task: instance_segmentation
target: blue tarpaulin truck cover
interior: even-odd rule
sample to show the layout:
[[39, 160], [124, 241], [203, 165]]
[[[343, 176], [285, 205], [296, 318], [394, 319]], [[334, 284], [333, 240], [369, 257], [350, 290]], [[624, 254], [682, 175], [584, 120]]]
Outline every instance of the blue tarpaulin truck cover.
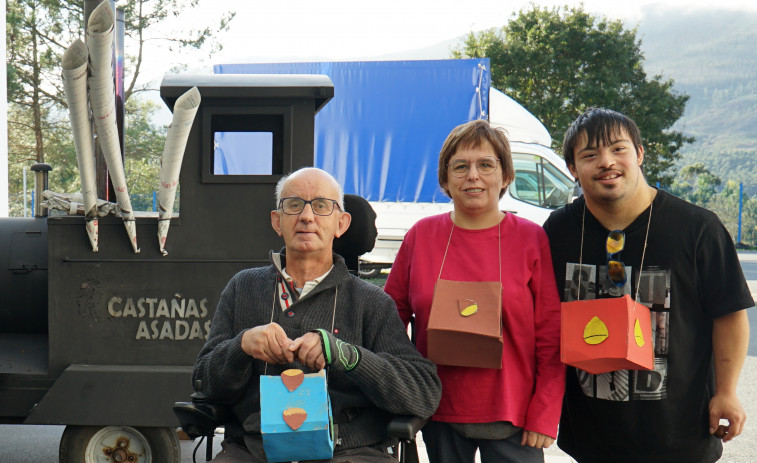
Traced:
[[[345, 193], [357, 194], [371, 201], [428, 202], [450, 202], [439, 187], [437, 173], [439, 151], [447, 135], [455, 126], [476, 119], [488, 119], [489, 88], [491, 84], [488, 58], [478, 59], [403, 61], [223, 64], [214, 65], [214, 74], [324, 74], [330, 77], [335, 86], [335, 96], [315, 117], [315, 164], [335, 176], [344, 187]], [[236, 144], [248, 143], [249, 139], [227, 136], [216, 141], [216, 156], [233, 156]], [[232, 169], [240, 160], [230, 159], [218, 164]]]

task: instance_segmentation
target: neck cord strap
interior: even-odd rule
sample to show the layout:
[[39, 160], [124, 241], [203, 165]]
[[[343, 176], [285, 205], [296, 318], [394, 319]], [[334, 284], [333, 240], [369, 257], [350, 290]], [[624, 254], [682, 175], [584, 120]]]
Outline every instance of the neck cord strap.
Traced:
[[[643, 264], [648, 241], [648, 237], [652, 214], [654, 200], [650, 203], [649, 210], [648, 221], [646, 229], [645, 237], [640, 265], [638, 271], [638, 275], [634, 300], [635, 302], [638, 300], [640, 280], [641, 278], [641, 272], [643, 268]], [[586, 203], [585, 201], [583, 209], [582, 220], [581, 234], [579, 258], [579, 279], [578, 283], [579, 287], [577, 291], [577, 301], [580, 301], [581, 290], [580, 289], [581, 281], [582, 257], [584, 238]]]
[[[498, 234], [498, 254], [499, 274], [499, 278], [500, 284], [502, 281], [502, 267], [501, 254], [502, 250], [501, 245], [501, 221], [497, 224]], [[449, 250], [452, 234], [455, 228], [454, 222], [452, 222], [452, 226], [444, 254], [438, 278], [438, 281], [441, 277], [448, 250]]]
[[650, 208], [647, 225], [644, 243], [638, 277], [637, 280], [636, 291], [634, 301], [638, 300], [640, 282], [644, 259], [645, 259], [645, 254], [647, 246], [648, 235], [651, 222], [653, 204], [653, 200], [650, 204]]
[[[272, 308], [271, 315], [269, 323], [273, 323], [274, 316], [276, 303], [276, 299], [278, 294], [278, 288], [277, 286], [279, 282], [279, 277], [277, 276], [275, 281], [274, 284], [274, 288], [272, 300]], [[268, 364], [269, 363], [265, 362], [264, 369], [264, 375], [267, 375], [267, 368]]]
[[331, 331], [332, 335], [334, 331], [335, 315], [337, 305], [338, 287], [339, 286], [335, 286], [334, 291], [335, 293], [334, 298], [334, 302], [332, 312], [332, 316]]
[[450, 244], [453, 231], [455, 227], [454, 222], [452, 222], [452, 228], [451, 228], [448, 240], [443, 257], [442, 263], [440, 269], [439, 275], [437, 279], [441, 279], [442, 272]]
[[577, 285], [578, 283], [577, 294], [577, 301], [580, 301], [581, 291], [581, 286], [582, 264], [582, 256], [584, 240], [584, 230], [586, 207], [586, 201], [583, 208], [581, 233], [580, 246], [579, 259], [578, 280]]
[[[278, 279], [281, 278], [277, 276], [276, 280], [274, 283], [274, 288], [272, 302], [272, 308], [270, 322], [268, 323], [273, 323], [276, 305], [276, 301], [278, 290]], [[332, 312], [331, 331], [330, 331], [333, 335], [334, 329], [336, 308], [337, 306], [338, 290], [338, 286], [334, 286], [334, 300]], [[265, 362], [264, 369], [264, 375], [268, 374], [267, 373], [267, 367], [269, 363]]]

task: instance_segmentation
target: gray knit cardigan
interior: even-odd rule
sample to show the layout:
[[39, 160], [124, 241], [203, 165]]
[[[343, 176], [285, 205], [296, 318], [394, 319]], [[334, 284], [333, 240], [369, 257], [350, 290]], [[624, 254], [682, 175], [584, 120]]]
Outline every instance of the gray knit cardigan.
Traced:
[[[276, 266], [247, 269], [236, 274], [224, 289], [212, 321], [211, 331], [194, 367], [193, 381], [202, 380], [202, 391], [213, 401], [231, 405], [233, 415], [225, 425], [225, 436], [242, 444], [242, 431], [252, 434], [259, 432], [259, 375], [264, 374], [265, 363], [248, 356], [241, 348], [242, 333], [252, 327], [269, 324], [273, 312], [273, 321], [282, 326], [288, 337], [294, 339], [316, 328], [331, 330], [335, 296], [337, 300], [334, 321], [334, 336], [359, 348], [361, 358], [357, 366], [349, 372], [328, 370], [328, 386], [335, 421], [349, 420], [338, 425], [338, 435], [341, 442], [336, 451], [371, 445], [386, 441], [386, 426], [393, 414], [429, 417], [435, 410], [441, 397], [441, 384], [434, 364], [420, 355], [409, 339], [392, 299], [378, 287], [349, 274], [342, 258], [334, 253], [334, 267], [324, 280], [305, 296], [295, 302], [285, 313], [278, 305], [272, 310], [276, 280], [280, 273]], [[266, 375], [277, 375], [287, 368], [300, 368], [307, 373], [307, 368], [296, 362], [288, 365], [268, 365]]]

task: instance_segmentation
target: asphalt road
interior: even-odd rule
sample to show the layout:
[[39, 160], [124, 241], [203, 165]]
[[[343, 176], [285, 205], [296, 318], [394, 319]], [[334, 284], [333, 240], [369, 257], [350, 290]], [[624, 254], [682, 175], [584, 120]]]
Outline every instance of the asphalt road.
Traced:
[[753, 251], [748, 252], [740, 252], [739, 256], [745, 278], [752, 281], [757, 281], [757, 252]]
[[[743, 271], [751, 290], [753, 299], [757, 300], [757, 252], [740, 252], [739, 256]], [[749, 319], [751, 336], [748, 351], [748, 355], [753, 356], [757, 356], [757, 310], [753, 309], [748, 311], [748, 315]]]
[[[54, 463], [58, 461], [58, 445], [64, 426], [0, 425], [0, 463]], [[720, 463], [738, 463], [757, 462], [757, 406], [757, 310], [749, 310], [749, 321], [752, 334], [747, 359], [739, 383], [739, 395], [750, 419], [743, 434], [738, 438], [726, 445]], [[740, 259], [745, 276], [748, 281], [754, 298], [757, 299], [757, 252], [741, 252]], [[546, 452], [546, 463], [572, 463], [571, 459], [554, 446]], [[181, 441], [182, 463], [191, 463], [194, 443], [189, 441]], [[204, 444], [198, 452], [197, 462], [204, 461]], [[214, 448], [219, 449], [220, 435], [216, 440]]]

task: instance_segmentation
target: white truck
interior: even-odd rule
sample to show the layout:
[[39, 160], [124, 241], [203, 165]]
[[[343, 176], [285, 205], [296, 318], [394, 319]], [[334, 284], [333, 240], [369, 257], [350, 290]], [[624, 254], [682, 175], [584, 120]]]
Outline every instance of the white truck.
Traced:
[[[516, 174], [515, 179], [500, 201], [500, 209], [513, 213], [540, 224], [544, 222], [552, 211], [572, 201], [578, 194], [578, 189], [563, 159], [552, 151], [550, 135], [540, 121], [514, 100], [495, 89], [490, 89], [490, 123], [506, 130], [509, 137]], [[362, 256], [361, 275], [365, 277], [374, 277], [383, 269], [390, 268], [408, 229], [423, 217], [451, 211], [452, 202], [418, 202], [370, 201], [377, 214], [378, 234], [375, 247], [372, 252]]]
[[[422, 217], [449, 211], [453, 206], [438, 186], [437, 169], [439, 151], [449, 131], [457, 125], [475, 119], [486, 119], [508, 132], [517, 176], [500, 202], [501, 208], [541, 224], [553, 210], [572, 201], [576, 194], [576, 186], [563, 160], [550, 149], [551, 137], [541, 122], [521, 105], [490, 85], [489, 59], [454, 60], [225, 64], [213, 66], [216, 74], [327, 74], [334, 83], [335, 95], [331, 102], [317, 114], [315, 122], [315, 165], [332, 173], [344, 187], [345, 192], [360, 195], [370, 202], [377, 215], [378, 236], [375, 249], [362, 257], [361, 274], [370, 278], [391, 265], [407, 230]], [[217, 154], [230, 156], [223, 166], [237, 166], [248, 174], [256, 169], [254, 156], [244, 154], [251, 151], [249, 139], [233, 137], [226, 133], [223, 139], [215, 140]], [[249, 162], [246, 168], [240, 157]]]

